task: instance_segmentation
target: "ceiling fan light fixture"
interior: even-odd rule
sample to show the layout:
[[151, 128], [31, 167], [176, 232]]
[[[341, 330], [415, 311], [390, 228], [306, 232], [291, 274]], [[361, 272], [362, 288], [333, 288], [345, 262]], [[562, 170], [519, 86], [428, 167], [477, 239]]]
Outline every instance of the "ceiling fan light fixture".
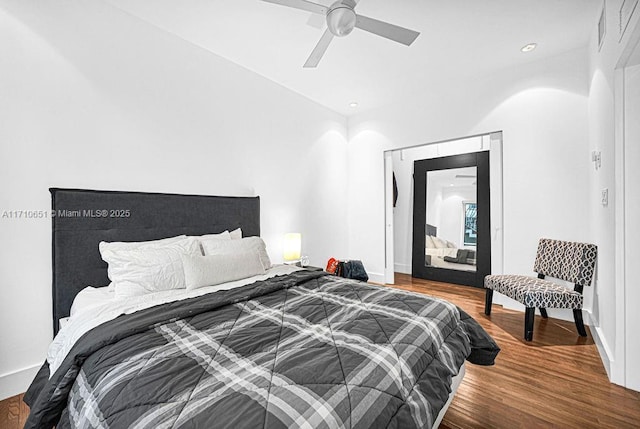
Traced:
[[344, 37], [351, 33], [356, 24], [356, 15], [353, 8], [341, 4], [331, 9], [327, 14], [326, 18], [328, 27], [330, 32], [337, 37]]

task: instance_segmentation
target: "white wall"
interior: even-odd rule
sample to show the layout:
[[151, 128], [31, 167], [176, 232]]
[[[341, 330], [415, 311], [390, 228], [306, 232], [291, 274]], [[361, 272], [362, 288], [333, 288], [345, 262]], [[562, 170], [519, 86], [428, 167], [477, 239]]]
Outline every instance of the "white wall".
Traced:
[[[349, 257], [362, 259], [373, 278], [381, 278], [384, 271], [384, 220], [383, 151], [424, 143], [503, 130], [504, 191], [504, 272], [531, 274], [538, 238], [545, 237], [582, 241], [590, 239], [588, 231], [589, 189], [586, 185], [590, 167], [588, 141], [587, 101], [588, 91], [587, 54], [585, 50], [579, 50], [488, 76], [480, 76], [469, 82], [433, 82], [427, 94], [417, 90], [413, 97], [399, 105], [357, 115], [349, 120]], [[590, 308], [592, 291], [586, 290], [586, 309]]]
[[[625, 206], [638, 199], [638, 194], [631, 191], [625, 203], [622, 193], [624, 180], [625, 146], [619, 127], [622, 122], [623, 102], [624, 98], [619, 68], [640, 35], [640, 9], [637, 8], [625, 34], [622, 38], [619, 31], [619, 12], [623, 0], [606, 0], [606, 31], [603, 44], [599, 48], [595, 29], [588, 49], [589, 59], [589, 150], [601, 152], [602, 164], [598, 169], [592, 164], [589, 175], [589, 203], [591, 240], [598, 245], [598, 279], [595, 290], [592, 315], [594, 320], [597, 344], [606, 369], [612, 381], [618, 384], [628, 385], [625, 379], [625, 360], [633, 359], [626, 366], [636, 365], [640, 355], [640, 348], [625, 344], [625, 330], [635, 335], [638, 320], [634, 323], [625, 323], [625, 303], [637, 285], [633, 278], [624, 280], [624, 247], [625, 239], [623, 226]], [[601, 204], [601, 190], [609, 189], [609, 205], [605, 207]], [[637, 189], [637, 180], [630, 182], [633, 189]], [[638, 142], [628, 142], [636, 147]], [[636, 118], [626, 118], [637, 122]]]
[[[323, 265], [330, 256], [347, 254], [346, 192], [334, 192], [346, 182], [346, 120], [341, 116], [248, 71], [152, 27], [98, 1], [77, 0], [64, 2], [0, 2], [0, 139], [1, 181], [0, 210], [48, 210], [50, 206], [49, 187], [131, 190], [221, 195], [257, 195], [261, 196], [262, 231], [274, 262], [282, 259], [281, 237], [288, 230], [303, 233], [303, 253], [310, 256], [312, 264]], [[50, 220], [0, 219], [0, 399], [25, 391], [36, 368], [43, 362], [51, 335], [51, 289]]]
[[442, 201], [439, 209], [440, 215], [440, 220], [438, 226], [438, 236], [448, 241], [455, 243], [457, 248], [466, 248], [475, 249], [475, 246], [464, 246], [463, 239], [463, 220], [464, 216], [463, 207], [463, 202], [476, 202], [476, 188], [472, 186], [457, 186], [453, 187], [441, 187], [441, 194]]

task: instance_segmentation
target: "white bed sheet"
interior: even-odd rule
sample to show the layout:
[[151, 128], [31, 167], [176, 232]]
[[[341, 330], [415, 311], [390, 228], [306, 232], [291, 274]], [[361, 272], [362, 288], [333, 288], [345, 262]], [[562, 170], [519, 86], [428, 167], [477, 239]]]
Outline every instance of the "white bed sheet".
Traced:
[[456, 257], [458, 249], [456, 248], [425, 248], [425, 255], [431, 256], [431, 266], [440, 268], [444, 268], [456, 270], [467, 271], [476, 271], [476, 265], [454, 263], [448, 262], [444, 260], [444, 256]]
[[61, 328], [48, 349], [47, 358], [49, 365], [50, 375], [53, 375], [75, 343], [80, 337], [90, 330], [101, 324], [114, 319], [123, 314], [128, 314], [165, 303], [187, 299], [222, 290], [229, 290], [280, 275], [285, 275], [302, 269], [291, 265], [275, 265], [263, 274], [227, 283], [191, 290], [183, 289], [163, 291], [133, 297], [115, 298], [115, 294], [104, 288], [88, 287], [81, 291], [74, 300], [72, 308], [75, 306], [73, 313]]
[[79, 292], [74, 299], [70, 311], [70, 318], [84, 311], [103, 304], [108, 301], [115, 299], [115, 289], [111, 283], [109, 286], [101, 287], [97, 287], [89, 286]]

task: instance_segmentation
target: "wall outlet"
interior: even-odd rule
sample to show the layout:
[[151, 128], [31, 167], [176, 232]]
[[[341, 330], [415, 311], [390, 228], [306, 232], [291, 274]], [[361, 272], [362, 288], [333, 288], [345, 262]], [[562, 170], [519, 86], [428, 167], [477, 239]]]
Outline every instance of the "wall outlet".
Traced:
[[603, 207], [607, 207], [608, 205], [608, 188], [604, 188], [601, 192], [601, 203]]
[[591, 155], [591, 159], [593, 163], [594, 162], [595, 169], [598, 170], [601, 166], [601, 151], [592, 151]]

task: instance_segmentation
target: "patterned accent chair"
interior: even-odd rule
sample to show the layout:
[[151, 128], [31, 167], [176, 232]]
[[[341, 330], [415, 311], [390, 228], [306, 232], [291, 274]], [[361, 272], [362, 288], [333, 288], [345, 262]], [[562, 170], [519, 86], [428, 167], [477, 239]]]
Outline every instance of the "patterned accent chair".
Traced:
[[[597, 246], [591, 244], [545, 239], [541, 239], [538, 246], [534, 269], [538, 274], [538, 278], [521, 275], [490, 275], [485, 277], [484, 284], [486, 289], [485, 314], [490, 315], [493, 295], [494, 291], [501, 293], [525, 305], [525, 319], [524, 336], [526, 341], [532, 341], [535, 308], [538, 307], [543, 318], [548, 318], [546, 308], [561, 308], [572, 309], [578, 333], [582, 336], [587, 336], [582, 317], [583, 287], [591, 284], [594, 273], [597, 256]], [[545, 279], [546, 276], [567, 281], [576, 285], [573, 290]]]

